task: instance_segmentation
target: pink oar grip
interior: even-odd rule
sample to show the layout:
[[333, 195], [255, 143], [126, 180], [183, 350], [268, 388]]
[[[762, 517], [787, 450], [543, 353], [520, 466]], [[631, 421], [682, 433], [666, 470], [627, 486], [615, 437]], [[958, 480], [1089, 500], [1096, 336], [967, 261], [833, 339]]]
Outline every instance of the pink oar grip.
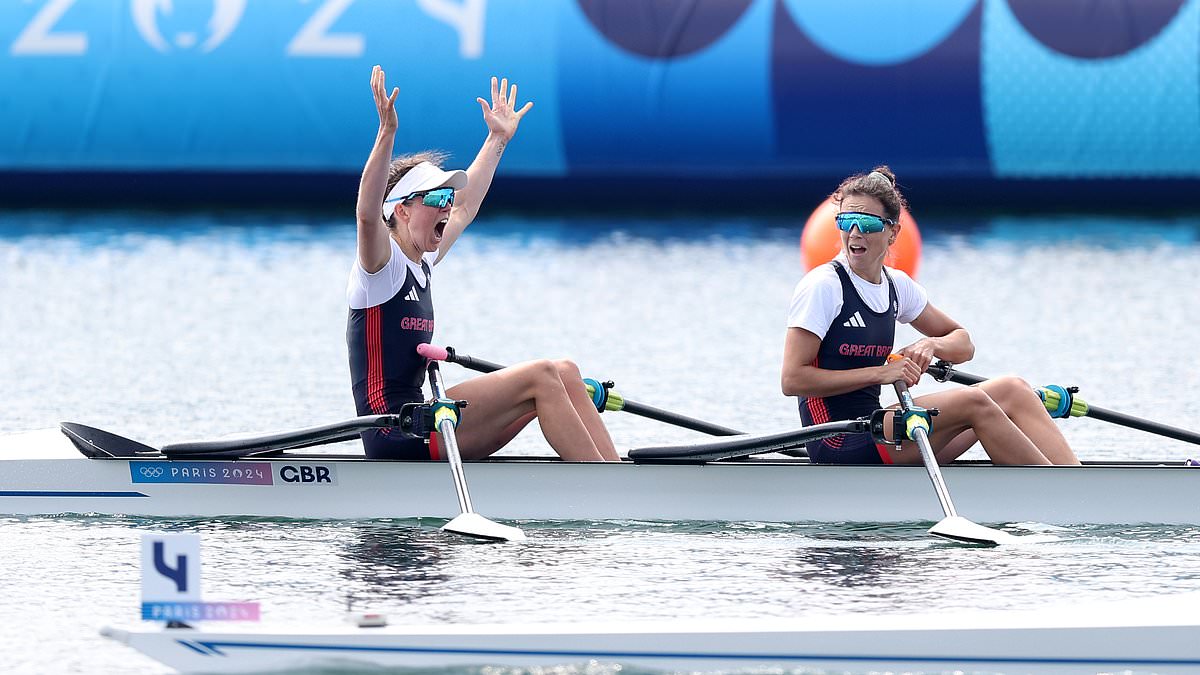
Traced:
[[418, 354], [430, 360], [443, 361], [447, 360], [449, 355], [446, 349], [442, 347], [438, 347], [427, 343], [422, 343], [417, 346], [416, 350]]

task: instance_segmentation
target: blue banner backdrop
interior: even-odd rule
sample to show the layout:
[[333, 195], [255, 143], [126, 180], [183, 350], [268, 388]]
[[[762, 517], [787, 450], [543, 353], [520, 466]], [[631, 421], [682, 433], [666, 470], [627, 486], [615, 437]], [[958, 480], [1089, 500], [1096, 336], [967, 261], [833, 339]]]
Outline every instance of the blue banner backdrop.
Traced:
[[1200, 0], [911, 0], [883, 3], [865, 0], [27, 0], [0, 3], [0, 172], [86, 172], [357, 173], [373, 138], [377, 121], [368, 85], [371, 65], [382, 64], [392, 85], [400, 86], [398, 150], [437, 147], [451, 152], [457, 164], [469, 163], [485, 132], [475, 98], [487, 95], [490, 75], [507, 76], [535, 106], [502, 165], [506, 175], [540, 177], [737, 175], [779, 178], [842, 174], [886, 161], [903, 176], [991, 179], [1188, 179], [1200, 176]]

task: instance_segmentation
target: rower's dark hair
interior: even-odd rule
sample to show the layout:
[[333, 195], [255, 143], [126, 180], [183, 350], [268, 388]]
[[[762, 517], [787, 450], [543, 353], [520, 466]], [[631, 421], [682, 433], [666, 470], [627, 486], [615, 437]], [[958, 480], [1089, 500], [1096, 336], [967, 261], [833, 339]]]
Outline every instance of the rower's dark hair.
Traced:
[[[440, 168], [449, 156], [446, 152], [435, 150], [428, 150], [420, 152], [396, 157], [390, 162], [388, 177], [384, 195], [386, 197], [407, 172], [417, 165], [423, 162], [428, 162]], [[390, 217], [384, 222], [389, 229], [394, 227], [394, 218]]]
[[844, 199], [851, 195], [869, 196], [879, 200], [884, 208], [884, 216], [898, 222], [903, 209], [908, 208], [905, 199], [897, 186], [896, 177], [887, 165], [879, 165], [866, 174], [856, 174], [845, 179], [830, 196], [831, 202], [839, 206]]

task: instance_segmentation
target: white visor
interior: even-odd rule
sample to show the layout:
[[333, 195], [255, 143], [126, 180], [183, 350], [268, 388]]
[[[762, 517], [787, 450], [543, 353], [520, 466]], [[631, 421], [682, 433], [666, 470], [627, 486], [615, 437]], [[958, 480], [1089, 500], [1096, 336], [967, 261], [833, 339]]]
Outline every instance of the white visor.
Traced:
[[390, 191], [382, 205], [382, 216], [385, 221], [389, 219], [394, 209], [395, 204], [415, 192], [421, 192], [443, 187], [448, 187], [458, 190], [463, 189], [468, 184], [468, 177], [464, 170], [445, 171], [428, 162], [421, 162], [410, 169]]

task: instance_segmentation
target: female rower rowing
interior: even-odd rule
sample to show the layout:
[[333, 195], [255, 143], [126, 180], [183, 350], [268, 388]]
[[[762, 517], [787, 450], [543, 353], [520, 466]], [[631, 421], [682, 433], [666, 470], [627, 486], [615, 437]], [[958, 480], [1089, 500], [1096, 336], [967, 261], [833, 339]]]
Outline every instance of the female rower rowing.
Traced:
[[[796, 287], [791, 304], [782, 373], [783, 394], [797, 397], [804, 425], [857, 418], [878, 410], [880, 387], [902, 380], [913, 387], [936, 357], [957, 364], [971, 359], [975, 349], [967, 330], [929, 302], [926, 291], [902, 271], [885, 267], [883, 262], [900, 229], [899, 219], [905, 201], [888, 166], [845, 179], [830, 197], [838, 209], [834, 223], [841, 231], [842, 253], [834, 260], [809, 272]], [[1004, 377], [969, 387], [933, 393], [916, 399], [918, 405], [939, 410], [929, 439], [940, 464], [952, 461], [979, 441], [995, 464], [1075, 464], [1079, 462], [1034, 389], [1018, 378]], [[838, 435], [807, 445], [811, 459], [823, 463], [920, 463], [920, 453], [912, 440], [899, 446], [877, 445], [868, 434]], [[909, 323], [925, 337], [897, 351], [903, 358], [889, 363], [897, 322]], [[892, 438], [891, 414], [884, 419], [887, 438]]]
[[[350, 307], [347, 334], [354, 397], [359, 415], [397, 413], [403, 404], [422, 400], [425, 360], [414, 351], [418, 344], [432, 342], [434, 322], [430, 280], [432, 267], [441, 261], [478, 212], [505, 148], [533, 102], [515, 110], [517, 86], [491, 79], [491, 104], [479, 97], [488, 134], [476, 158], [465, 172], [440, 169], [441, 155], [432, 151], [391, 159], [398, 119], [394, 105], [399, 89], [387, 94], [383, 69], [375, 65], [370, 81], [379, 117], [379, 130], [361, 179], [357, 208], [357, 259], [351, 270], [347, 293]], [[536, 417], [548, 442], [563, 459], [583, 461], [620, 460], [574, 363], [543, 360], [520, 364], [465, 381], [448, 389], [447, 395], [470, 403], [456, 432], [463, 459], [481, 459], [499, 450]], [[366, 455], [373, 459], [440, 459], [438, 433], [426, 441], [406, 436], [396, 428], [363, 432]]]

